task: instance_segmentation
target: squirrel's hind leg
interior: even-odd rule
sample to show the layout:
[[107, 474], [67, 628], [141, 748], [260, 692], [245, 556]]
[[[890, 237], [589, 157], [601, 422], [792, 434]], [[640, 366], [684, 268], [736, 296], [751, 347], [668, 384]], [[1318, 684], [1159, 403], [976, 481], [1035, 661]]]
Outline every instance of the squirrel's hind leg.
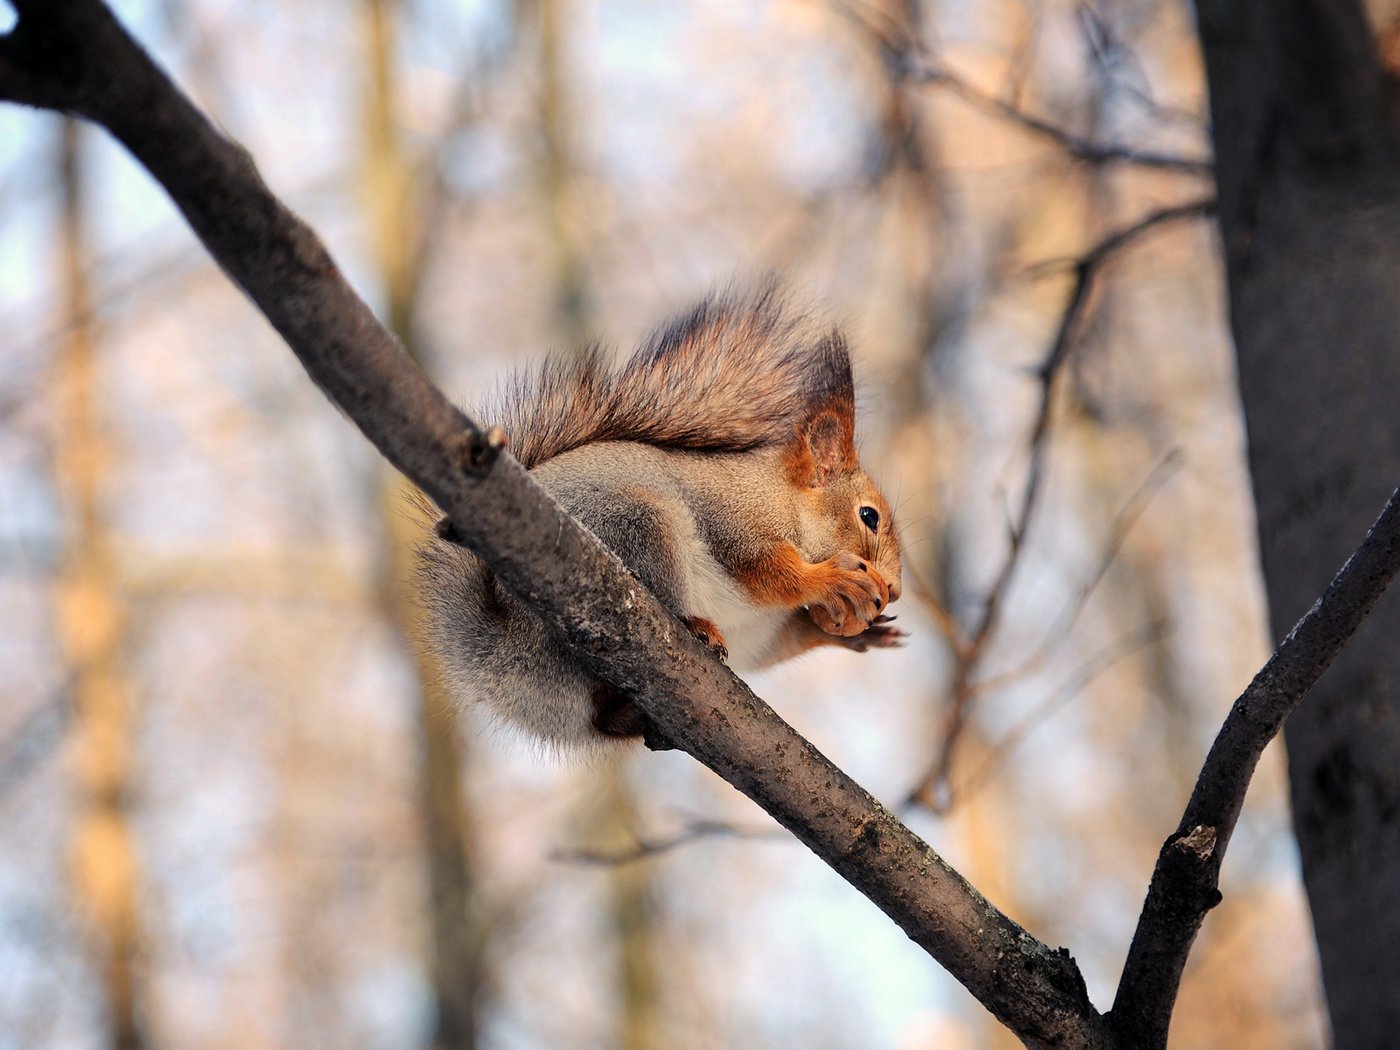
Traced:
[[596, 681], [589, 693], [593, 709], [592, 724], [600, 735], [618, 739], [633, 739], [640, 738], [649, 749], [655, 751], [675, 749], [675, 744], [671, 743], [635, 701], [620, 689], [606, 682]]
[[697, 638], [703, 643], [722, 661], [728, 661], [728, 649], [724, 638], [717, 624], [712, 620], [699, 616], [687, 616], [682, 619]]
[[[570, 495], [561, 501], [605, 543], [676, 617], [722, 659], [728, 656], [720, 630], [713, 621], [688, 614], [690, 589], [689, 570], [681, 551], [700, 543], [683, 502], [674, 494], [651, 486], [626, 485]], [[674, 748], [630, 695], [610, 684], [596, 680], [591, 686], [592, 726], [601, 736], [633, 740], [640, 737], [651, 750], [669, 750]]]

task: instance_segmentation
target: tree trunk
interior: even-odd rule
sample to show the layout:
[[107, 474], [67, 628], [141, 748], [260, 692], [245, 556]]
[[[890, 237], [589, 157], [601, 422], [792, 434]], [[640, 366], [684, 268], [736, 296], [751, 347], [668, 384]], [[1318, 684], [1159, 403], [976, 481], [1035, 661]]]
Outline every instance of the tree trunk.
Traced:
[[[411, 484], [395, 471], [379, 471], [379, 509], [391, 547], [379, 583], [380, 606], [414, 658], [416, 719], [420, 745], [419, 800], [426, 854], [429, 898], [427, 967], [433, 990], [435, 1022], [430, 1044], [433, 1050], [472, 1050], [478, 1043], [480, 1007], [486, 985], [484, 950], [487, 936], [479, 909], [467, 809], [462, 796], [464, 759], [456, 710], [427, 654], [415, 642], [419, 616], [413, 581], [420, 527], [407, 516]], [[402, 5], [382, 0], [367, 0], [363, 14], [367, 63], [370, 73], [364, 111], [366, 187], [373, 228], [373, 255], [385, 295], [389, 326], [409, 353], [422, 364], [416, 319], [425, 256], [421, 239], [436, 236], [434, 230], [423, 230], [414, 176], [397, 133], [397, 81], [396, 20], [404, 16]]]
[[[1400, 478], [1400, 142], [1391, 96], [1366, 18], [1356, 0], [1196, 0], [1210, 89], [1224, 245], [1263, 561], [1273, 629], [1279, 636], [1295, 622], [1354, 547]], [[1400, 596], [1390, 594], [1286, 726], [1294, 815], [1337, 1048], [1389, 1046], [1400, 1023], [1400, 717]]]
[[74, 118], [63, 119], [59, 163], [62, 198], [59, 239], [66, 333], [59, 351], [56, 377], [61, 421], [54, 461], [72, 521], [72, 542], [56, 594], [60, 634], [71, 676], [78, 809], [73, 840], [73, 888], [76, 910], [86, 919], [90, 950], [106, 1006], [104, 1043], [114, 1050], [140, 1050], [145, 1044], [139, 1024], [138, 956], [142, 939], [137, 903], [138, 864], [127, 813], [132, 747], [132, 704], [120, 661], [125, 617], [100, 504], [101, 485], [106, 466], [98, 409], [98, 371], [87, 274], [87, 217], [82, 184], [81, 127]]

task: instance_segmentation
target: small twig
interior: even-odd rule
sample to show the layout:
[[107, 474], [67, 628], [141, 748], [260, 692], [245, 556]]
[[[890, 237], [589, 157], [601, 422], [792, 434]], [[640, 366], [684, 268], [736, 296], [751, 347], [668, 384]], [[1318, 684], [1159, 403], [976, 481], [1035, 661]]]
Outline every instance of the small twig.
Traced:
[[947, 789], [947, 803], [950, 808], [954, 803], [965, 799], [979, 789], [1002, 764], [1012, 751], [1022, 743], [1041, 725], [1066, 704], [1078, 696], [1101, 675], [1162, 636], [1162, 624], [1154, 623], [1120, 638], [1091, 657], [1058, 689], [1053, 691], [1032, 708], [1021, 721], [996, 743], [982, 763], [964, 778]]
[[694, 819], [678, 832], [666, 838], [637, 838], [631, 846], [611, 849], [585, 847], [553, 851], [549, 858], [562, 863], [598, 866], [615, 866], [658, 856], [695, 842], [706, 839], [725, 838], [753, 840], [790, 841], [790, 837], [776, 827], [750, 828], [714, 820]]
[[1094, 282], [1102, 268], [1111, 258], [1147, 232], [1169, 222], [1211, 214], [1215, 205], [1213, 198], [1202, 198], [1179, 205], [1159, 209], [1103, 239], [1072, 263], [1075, 281], [1049, 350], [1035, 373], [1042, 387], [1038, 410], [1029, 435], [1030, 463], [1020, 506], [1010, 526], [1010, 550], [1002, 568], [990, 591], [981, 620], [971, 636], [974, 653], [980, 651], [995, 624], [997, 614], [1018, 563], [1043, 486], [1044, 466], [1057, 383], [1083, 317]]
[[[1053, 143], [1075, 158], [1092, 164], [1127, 163], [1148, 168], [1211, 177], [1214, 168], [1210, 161], [1147, 150], [1137, 150], [1123, 145], [1092, 142], [1050, 121], [1027, 112], [1019, 106], [1020, 86], [1013, 89], [1010, 101], [989, 94], [931, 59], [923, 43], [907, 24], [866, 8], [859, 10], [849, 2], [831, 0], [832, 6], [851, 21], [875, 44], [893, 75], [906, 82], [942, 86], [976, 108], [1005, 120]], [[877, 18], [885, 24], [876, 25]]]
[[[1137, 103], [1155, 121], [1190, 125], [1203, 130], [1208, 125], [1203, 113], [1162, 104], [1152, 95], [1146, 70], [1131, 48], [1113, 33], [1112, 29], [1100, 14], [1088, 3], [1081, 2], [1076, 9], [1080, 27], [1087, 48], [1105, 80], [1116, 91], [1120, 91]], [[1141, 84], [1125, 80], [1115, 74], [1119, 69], [1127, 66]]]
[[1172, 450], [1156, 465], [1118, 513], [1109, 531], [1109, 536], [1093, 572], [1079, 587], [1033, 654], [1009, 670], [977, 680], [970, 685], [974, 693], [993, 692], [1034, 672], [1053, 655], [1057, 646], [1069, 636], [1092, 595], [1117, 557], [1130, 529], [1138, 521], [1151, 499], [1163, 487], [1182, 459], [1178, 450]]
[[1050, 424], [1058, 376], [1083, 313], [1098, 262], [1084, 262], [1076, 271], [1076, 280], [1048, 354], [1037, 372], [1041, 387], [1040, 405], [1029, 436], [1030, 462], [1020, 505], [1008, 526], [1008, 551], [984, 602], [982, 614], [957, 659], [938, 758], [909, 795], [935, 812], [946, 812], [948, 804], [946, 788], [954, 756], [973, 703], [973, 678], [997, 625], [998, 618], [1025, 548], [1025, 543], [1042, 490]]
[[1027, 112], [1016, 105], [981, 90], [946, 67], [934, 65], [922, 57], [906, 56], [906, 76], [916, 82], [943, 87], [977, 109], [998, 117], [1053, 143], [1075, 158], [1090, 164], [1126, 163], [1141, 167], [1207, 177], [1213, 174], [1213, 164], [1208, 160], [1133, 148], [1123, 145], [1090, 141], [1050, 121]]
[[1133, 223], [1109, 235], [1081, 256], [1056, 258], [1039, 261], [1027, 268], [1028, 275], [1037, 277], [1049, 272], [1067, 269], [1079, 271], [1099, 267], [1111, 256], [1129, 245], [1143, 235], [1163, 225], [1186, 219], [1202, 218], [1215, 214], [1217, 203], [1215, 197], [1200, 197], [1183, 203], [1155, 209]]

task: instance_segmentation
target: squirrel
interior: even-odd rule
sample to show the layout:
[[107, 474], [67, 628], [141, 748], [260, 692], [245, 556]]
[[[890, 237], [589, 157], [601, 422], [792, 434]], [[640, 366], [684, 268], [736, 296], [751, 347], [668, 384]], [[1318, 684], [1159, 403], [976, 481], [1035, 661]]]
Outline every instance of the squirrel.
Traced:
[[[505, 429], [516, 457], [564, 509], [594, 533], [674, 615], [735, 670], [763, 668], [819, 646], [838, 645], [857, 651], [898, 646], [905, 637], [886, 610], [901, 594], [900, 548], [889, 503], [859, 464], [854, 442], [855, 398], [848, 350], [839, 329], [819, 327], [770, 286], [748, 295], [714, 295], [654, 334], [618, 369], [597, 348], [514, 376], [485, 417]], [[478, 557], [460, 545], [431, 536], [419, 552], [427, 642], [437, 654], [448, 688], [458, 699], [484, 701], [499, 718], [557, 746], [652, 736], [651, 725], [635, 701], [584, 671], [538, 615], [501, 585]]]

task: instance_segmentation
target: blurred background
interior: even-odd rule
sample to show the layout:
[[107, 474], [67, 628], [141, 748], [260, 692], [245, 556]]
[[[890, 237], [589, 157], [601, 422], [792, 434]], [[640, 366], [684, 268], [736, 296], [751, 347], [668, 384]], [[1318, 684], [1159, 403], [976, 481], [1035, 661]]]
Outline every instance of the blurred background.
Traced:
[[[1158, 846], [1175, 824], [1209, 738], [1268, 650], [1214, 222], [1203, 79], [1189, 8], [1182, 0], [774, 0], [762, 3], [563, 0], [132, 0], [114, 8], [199, 104], [254, 154], [269, 185], [318, 229], [351, 279], [439, 382], [468, 403], [508, 367], [597, 340], [623, 348], [715, 286], [777, 274], [851, 333], [861, 393], [863, 456], [896, 505], [907, 553], [903, 651], [818, 654], [751, 680], [759, 695], [921, 833], [1003, 910], [1080, 961], [1096, 1004], [1108, 1007]], [[684, 755], [628, 752], [608, 761], [562, 761], [444, 701], [412, 644], [411, 550], [417, 536], [402, 484], [309, 382], [268, 326], [207, 258], [154, 183], [104, 136], [54, 117], [0, 109], [0, 1047], [385, 1048], [972, 1048], [1016, 1046], [981, 1008], [880, 913], [734, 791]], [[1174, 1047], [1323, 1046], [1315, 957], [1287, 817], [1280, 754], [1262, 764], [1181, 994]]]

